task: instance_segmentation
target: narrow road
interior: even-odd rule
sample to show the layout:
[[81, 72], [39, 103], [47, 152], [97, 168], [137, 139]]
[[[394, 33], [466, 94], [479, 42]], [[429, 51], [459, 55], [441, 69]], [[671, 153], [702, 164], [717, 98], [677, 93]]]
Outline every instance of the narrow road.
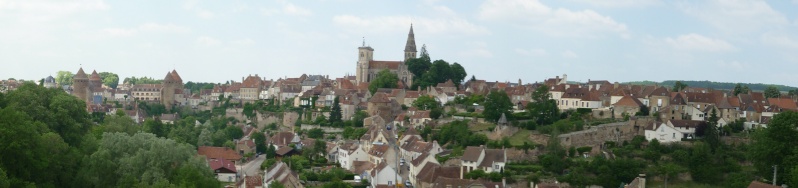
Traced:
[[265, 160], [265, 155], [260, 155], [260, 156], [249, 162], [245, 164], [241, 167], [241, 172], [242, 177], [249, 176], [255, 176], [259, 175], [260, 170], [260, 166]]

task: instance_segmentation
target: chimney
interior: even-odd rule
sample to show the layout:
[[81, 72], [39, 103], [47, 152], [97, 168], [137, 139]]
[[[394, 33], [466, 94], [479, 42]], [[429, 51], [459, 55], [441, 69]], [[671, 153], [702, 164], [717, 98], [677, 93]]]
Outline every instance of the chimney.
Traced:
[[618, 82], [614, 82], [613, 87], [613, 89], [617, 89], [619, 85], [619, 83]]
[[646, 182], [646, 174], [639, 174], [638, 180], [639, 178], [638, 184], [638, 188], [645, 188]]

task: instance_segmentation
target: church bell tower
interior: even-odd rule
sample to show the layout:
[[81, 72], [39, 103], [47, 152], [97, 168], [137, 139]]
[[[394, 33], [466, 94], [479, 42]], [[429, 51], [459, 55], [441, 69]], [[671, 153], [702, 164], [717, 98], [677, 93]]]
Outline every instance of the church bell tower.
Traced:
[[416, 57], [417, 50], [415, 42], [414, 33], [412, 23], [409, 31], [405, 49], [404, 52], [404, 60], [407, 61], [407, 60], [412, 58], [416, 58], [417, 56]]

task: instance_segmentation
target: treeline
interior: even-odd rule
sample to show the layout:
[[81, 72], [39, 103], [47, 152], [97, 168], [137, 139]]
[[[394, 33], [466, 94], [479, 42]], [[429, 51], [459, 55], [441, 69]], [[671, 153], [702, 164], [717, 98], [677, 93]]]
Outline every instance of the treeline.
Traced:
[[769, 86], [773, 86], [777, 88], [781, 91], [788, 91], [798, 89], [798, 88], [784, 85], [769, 84], [757, 83], [739, 83], [725, 82], [703, 81], [674, 80], [667, 80], [662, 82], [648, 81], [638, 81], [626, 82], [623, 84], [646, 85], [652, 85], [671, 86], [675, 85], [677, 81], [690, 87], [695, 87], [712, 89], [723, 90], [733, 90], [738, 83], [744, 86], [748, 86], [749, 89], [756, 91], [762, 91], [766, 90]]
[[465, 69], [458, 63], [449, 63], [443, 60], [438, 60], [432, 61], [427, 51], [425, 46], [422, 46], [420, 53], [420, 57], [407, 60], [408, 70], [415, 75], [411, 88], [415, 90], [418, 87], [426, 88], [428, 86], [435, 86], [439, 83], [445, 82], [448, 80], [452, 80], [455, 85], [459, 87], [467, 75]]
[[[204, 159], [196, 155], [195, 145], [201, 145], [202, 136], [195, 129], [193, 120], [182, 122], [172, 126], [159, 125], [160, 122], [148, 121], [143, 127], [136, 124], [121, 111], [114, 115], [108, 116], [99, 124], [92, 123], [84, 102], [60, 89], [49, 89], [30, 83], [26, 83], [17, 89], [6, 94], [0, 93], [0, 163], [0, 187], [221, 187], [211, 170], [205, 163]], [[209, 144], [225, 145], [217, 141], [215, 136], [207, 136]], [[240, 137], [237, 133], [221, 135], [218, 137]]]

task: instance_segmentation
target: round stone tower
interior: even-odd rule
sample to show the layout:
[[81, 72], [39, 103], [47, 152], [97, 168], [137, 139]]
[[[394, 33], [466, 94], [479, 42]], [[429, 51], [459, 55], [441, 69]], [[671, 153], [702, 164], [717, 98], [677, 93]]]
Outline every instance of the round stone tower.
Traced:
[[80, 99], [84, 101], [89, 101], [89, 97], [91, 92], [89, 90], [89, 79], [82, 68], [79, 69], [79, 70], [73, 77], [72, 94]]

